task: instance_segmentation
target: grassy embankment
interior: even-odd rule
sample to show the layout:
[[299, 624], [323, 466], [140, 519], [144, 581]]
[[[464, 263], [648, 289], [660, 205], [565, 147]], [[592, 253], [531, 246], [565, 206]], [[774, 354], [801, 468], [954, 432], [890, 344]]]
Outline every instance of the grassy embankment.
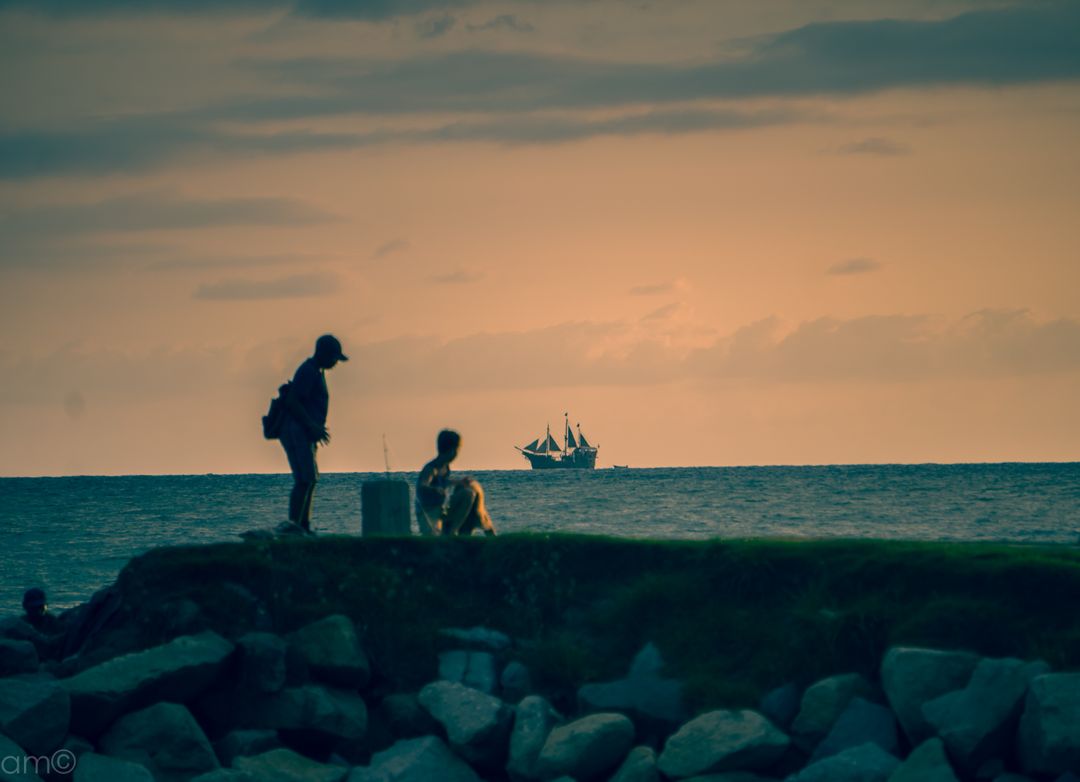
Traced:
[[270, 606], [276, 630], [284, 632], [330, 612], [354, 617], [387, 689], [416, 687], [434, 678], [439, 627], [484, 625], [502, 630], [524, 644], [515, 654], [532, 668], [541, 688], [564, 706], [579, 683], [622, 677], [632, 656], [647, 640], [657, 643], [674, 674], [686, 682], [691, 707], [753, 705], [761, 692], [789, 680], [804, 684], [830, 673], [857, 670], [875, 677], [884, 650], [894, 643], [968, 649], [987, 655], [1045, 659], [1056, 669], [1080, 669], [1080, 548], [866, 541], [640, 541], [566, 535], [518, 535], [492, 539], [363, 539], [339, 537], [154, 550], [132, 562], [120, 578], [127, 606], [162, 605], [181, 597], [196, 601], [215, 628], [231, 637], [245, 630], [244, 609], [222, 584], [242, 584]]

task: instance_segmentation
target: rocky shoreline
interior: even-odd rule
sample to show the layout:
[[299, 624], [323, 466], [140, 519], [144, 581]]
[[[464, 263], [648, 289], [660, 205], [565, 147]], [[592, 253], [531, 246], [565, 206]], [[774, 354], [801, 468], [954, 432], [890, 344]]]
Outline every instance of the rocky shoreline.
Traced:
[[[1080, 673], [1055, 672], [1047, 662], [978, 653], [977, 644], [938, 649], [902, 644], [887, 647], [869, 670], [835, 670], [811, 681], [779, 680], [753, 704], [696, 703], [678, 669], [665, 658], [665, 638], [648, 639], [615, 676], [577, 682], [571, 693], [551, 691], [538, 669], [537, 640], [490, 626], [441, 626], [411, 669], [428, 675], [412, 687], [381, 669], [392, 667], [385, 645], [389, 626], [305, 607], [306, 621], [283, 621], [286, 606], [310, 600], [308, 593], [273, 599], [242, 555], [270, 556], [279, 565], [291, 557], [308, 569], [334, 549], [361, 545], [385, 558], [391, 546], [412, 546], [456, 571], [481, 549], [426, 543], [284, 543], [256, 553], [251, 544], [209, 550], [187, 549], [155, 553], [125, 570], [117, 584], [119, 607], [79, 654], [66, 660], [41, 660], [34, 637], [0, 639], [0, 780], [54, 779], [185, 782], [317, 780], [321, 782], [538, 781], [849, 782], [975, 782], [1067, 782], [1080, 776]], [[228, 623], [208, 595], [236, 611], [236, 589], [247, 590], [250, 604]], [[204, 577], [180, 584], [165, 563], [182, 561]], [[409, 604], [391, 591], [384, 599], [397, 608]], [[323, 596], [318, 604], [331, 609], [337, 601]], [[228, 573], [226, 581], [209, 578], [210, 571]], [[168, 598], [154, 586], [169, 583]]]

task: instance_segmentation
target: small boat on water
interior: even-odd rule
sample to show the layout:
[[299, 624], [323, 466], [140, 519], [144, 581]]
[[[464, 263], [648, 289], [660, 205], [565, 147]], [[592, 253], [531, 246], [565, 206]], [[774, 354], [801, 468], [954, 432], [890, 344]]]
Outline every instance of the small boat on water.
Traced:
[[629, 465], [620, 465], [616, 464], [611, 466], [613, 467], [611, 468], [618, 470], [629, 469]]
[[582, 433], [578, 423], [576, 435], [571, 429], [568, 422], [568, 414], [564, 414], [565, 418], [563, 443], [561, 447], [551, 434], [549, 424], [544, 437], [538, 438], [525, 446], [517, 448], [529, 462], [532, 469], [595, 469], [598, 447], [590, 444]]

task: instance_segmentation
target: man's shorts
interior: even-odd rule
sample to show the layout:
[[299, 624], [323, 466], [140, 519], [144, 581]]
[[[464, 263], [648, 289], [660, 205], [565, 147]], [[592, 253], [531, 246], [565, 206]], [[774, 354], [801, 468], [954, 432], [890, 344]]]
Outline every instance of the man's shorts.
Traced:
[[299, 423], [291, 419], [286, 419], [283, 425], [280, 440], [287, 456], [288, 462], [294, 478], [298, 482], [313, 484], [318, 480], [318, 470], [316, 462], [316, 455], [317, 443], [311, 441]]

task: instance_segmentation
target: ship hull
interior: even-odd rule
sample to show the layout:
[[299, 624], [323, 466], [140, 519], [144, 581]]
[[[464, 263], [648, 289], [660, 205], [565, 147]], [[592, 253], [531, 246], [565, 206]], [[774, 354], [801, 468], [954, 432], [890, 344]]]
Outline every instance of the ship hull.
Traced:
[[529, 461], [532, 469], [540, 470], [549, 469], [595, 469], [597, 456], [597, 450], [590, 448], [580, 448], [565, 456], [561, 454], [557, 456], [526, 452], [522, 453]]

